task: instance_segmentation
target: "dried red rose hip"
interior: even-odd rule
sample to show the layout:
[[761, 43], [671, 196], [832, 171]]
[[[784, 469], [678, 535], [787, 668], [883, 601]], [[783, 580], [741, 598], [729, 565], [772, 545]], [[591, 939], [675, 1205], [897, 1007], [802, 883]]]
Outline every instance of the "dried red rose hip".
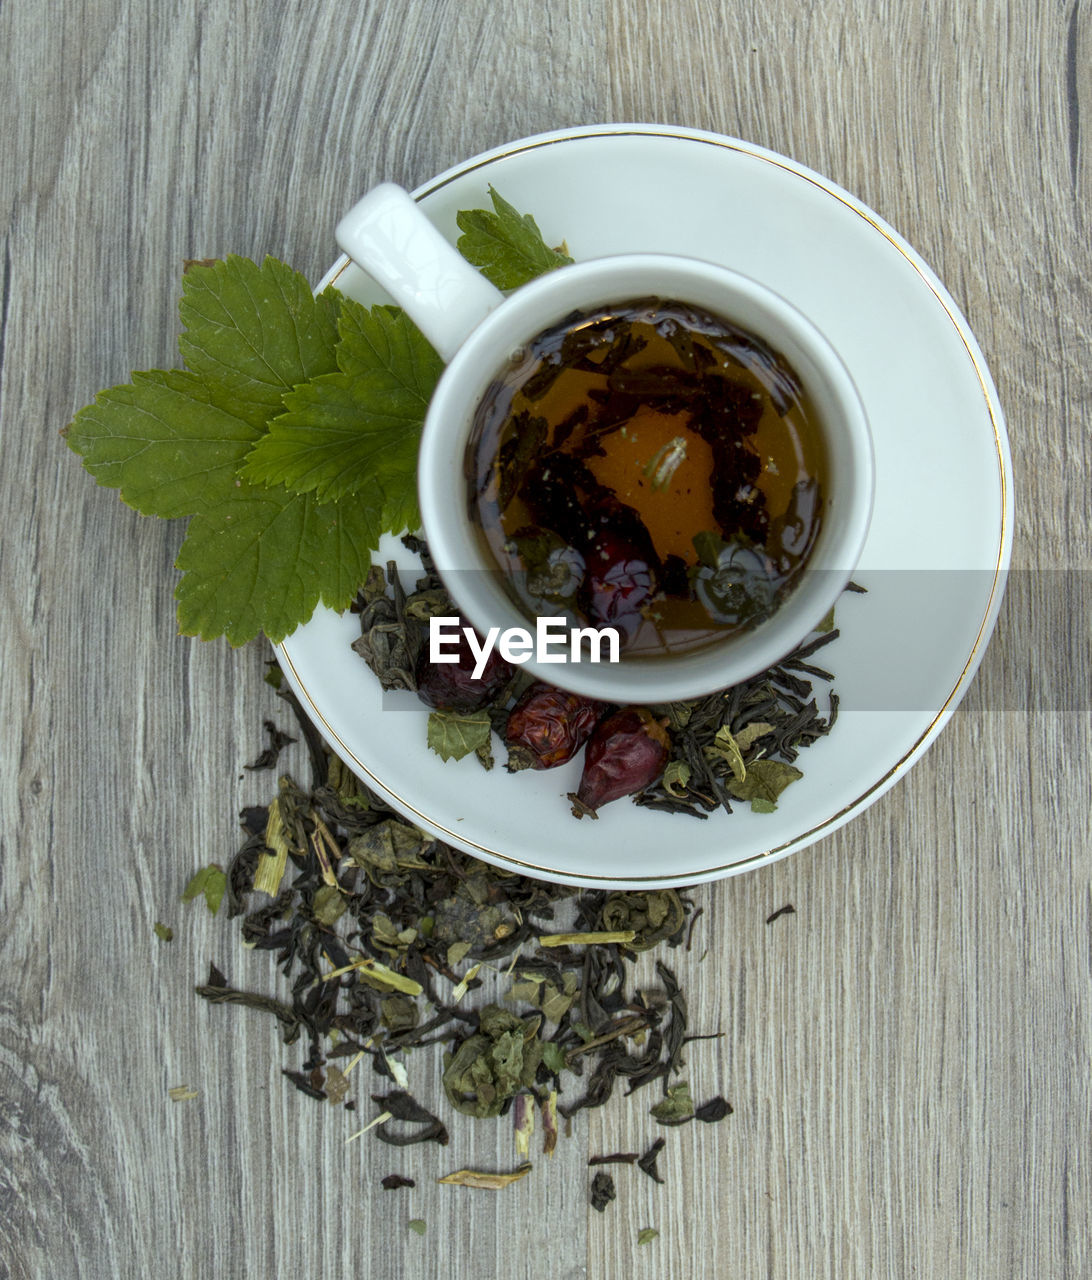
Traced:
[[636, 793], [654, 781], [664, 769], [670, 754], [671, 740], [664, 727], [646, 708], [624, 708], [599, 724], [588, 743], [585, 754], [585, 763], [573, 810], [578, 818], [585, 812], [593, 813], [603, 805], [621, 797]]
[[507, 769], [512, 773], [526, 768], [547, 769], [563, 764], [575, 756], [591, 734], [603, 710], [602, 704], [539, 681], [527, 690], [509, 714], [505, 735], [508, 749]]
[[475, 711], [487, 705], [512, 677], [512, 667], [499, 656], [495, 648], [491, 651], [481, 676], [474, 680], [473, 673], [477, 659], [466, 638], [463, 628], [468, 624], [460, 617], [458, 660], [451, 663], [432, 663], [429, 659], [428, 644], [423, 646], [415, 668], [418, 696], [422, 702], [435, 709], [451, 711]]

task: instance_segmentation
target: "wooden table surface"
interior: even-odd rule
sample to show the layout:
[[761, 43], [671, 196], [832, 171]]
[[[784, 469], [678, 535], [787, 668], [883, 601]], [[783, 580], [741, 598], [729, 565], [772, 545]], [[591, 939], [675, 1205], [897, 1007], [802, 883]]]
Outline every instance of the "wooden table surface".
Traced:
[[[1088, 605], [1092, 307], [1092, 9], [1082, 3], [862, 0], [529, 5], [510, 0], [149, 4], [8, 0], [0, 9], [3, 205], [0, 687], [5, 741], [0, 770], [0, 1275], [15, 1277], [484, 1277], [1069, 1278], [1092, 1276], [1089, 661]], [[241, 951], [236, 926], [178, 898], [192, 870], [235, 849], [239, 806], [269, 798], [270, 775], [241, 775], [278, 703], [262, 679], [267, 650], [178, 638], [172, 596], [181, 525], [140, 518], [90, 481], [57, 433], [97, 390], [174, 359], [178, 276], [183, 258], [275, 254], [317, 279], [335, 256], [332, 228], [341, 211], [379, 179], [413, 185], [486, 148], [545, 129], [614, 121], [650, 121], [716, 130], [783, 152], [848, 188], [901, 231], [947, 283], [985, 350], [1009, 422], [1018, 494], [1013, 582], [981, 673], [948, 728], [908, 777], [850, 825], [782, 863], [698, 890], [701, 946], [675, 959], [698, 1025], [727, 1033], [689, 1051], [695, 1093], [725, 1092], [736, 1111], [724, 1124], [675, 1130], [662, 1161], [665, 1185], [618, 1173], [619, 1199], [601, 1215], [588, 1208], [588, 1154], [646, 1148], [654, 1130], [639, 1095], [580, 1116], [552, 1162], [501, 1194], [435, 1186], [434, 1177], [462, 1164], [512, 1167], [509, 1126], [459, 1119], [447, 1150], [344, 1143], [350, 1117], [296, 1095], [279, 1071], [296, 1064], [260, 1015], [210, 1008], [192, 995], [209, 959], [259, 985], [267, 960]], [[395, 1170], [417, 1178], [415, 1191], [382, 1192], [377, 1179]], [[187, 1082], [199, 1096], [176, 1104], [167, 1089]], [[788, 901], [797, 912], [766, 927], [766, 915]], [[172, 944], [156, 941], [154, 921], [174, 927]]]

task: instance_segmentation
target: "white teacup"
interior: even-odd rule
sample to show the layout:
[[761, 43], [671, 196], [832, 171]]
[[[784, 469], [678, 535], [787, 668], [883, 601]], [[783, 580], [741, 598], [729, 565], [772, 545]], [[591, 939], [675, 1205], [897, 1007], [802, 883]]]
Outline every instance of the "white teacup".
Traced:
[[783, 354], [798, 375], [818, 416], [828, 463], [821, 530], [795, 586], [765, 621], [699, 649], [670, 656], [621, 658], [618, 662], [548, 662], [526, 659], [527, 669], [543, 680], [610, 703], [653, 703], [696, 697], [750, 678], [785, 656], [821, 623], [847, 584], [863, 548], [871, 515], [874, 481], [871, 435], [859, 394], [840, 357], [812, 322], [781, 296], [746, 275], [693, 258], [647, 253], [614, 256], [561, 267], [504, 296], [458, 254], [402, 189], [386, 183], [369, 192], [343, 219], [336, 230], [339, 245], [406, 310], [448, 364], [429, 406], [420, 446], [418, 484], [423, 526], [436, 567], [462, 612], [484, 636], [492, 628], [527, 628], [529, 621], [509, 595], [469, 516], [464, 467], [476, 409], [513, 352], [573, 312], [650, 296], [681, 301], [728, 320]]

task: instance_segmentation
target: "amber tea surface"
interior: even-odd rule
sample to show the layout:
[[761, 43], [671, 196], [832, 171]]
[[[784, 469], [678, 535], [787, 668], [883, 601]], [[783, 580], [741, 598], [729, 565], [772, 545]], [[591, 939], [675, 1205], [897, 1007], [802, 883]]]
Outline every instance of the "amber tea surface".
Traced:
[[617, 627], [627, 656], [658, 656], [701, 648], [766, 618], [795, 583], [821, 528], [827, 463], [816, 415], [796, 373], [780, 353], [730, 322], [679, 301], [641, 298], [570, 316], [512, 355], [478, 408], [465, 459], [469, 512], [512, 596], [529, 618], [557, 614], [581, 625]]

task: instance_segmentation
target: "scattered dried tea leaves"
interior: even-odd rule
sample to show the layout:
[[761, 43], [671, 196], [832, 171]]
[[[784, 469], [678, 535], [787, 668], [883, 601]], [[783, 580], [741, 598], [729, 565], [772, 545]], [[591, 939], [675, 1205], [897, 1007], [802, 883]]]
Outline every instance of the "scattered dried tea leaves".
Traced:
[[533, 1167], [532, 1163], [523, 1163], [515, 1171], [507, 1173], [497, 1173], [466, 1169], [462, 1169], [437, 1179], [437, 1183], [465, 1186], [484, 1189], [498, 1190], [522, 1179], [530, 1173]]
[[636, 1243], [640, 1246], [647, 1244], [659, 1236], [659, 1231], [651, 1227], [646, 1227], [639, 1230]]
[[[654, 774], [633, 796], [637, 805], [704, 818], [718, 808], [730, 814], [736, 801], [750, 802], [752, 812], [774, 812], [782, 790], [803, 775], [794, 764], [802, 750], [830, 732], [837, 718], [838, 696], [830, 690], [828, 715], [820, 714], [811, 682], [834, 678], [807, 659], [839, 636], [836, 629], [810, 639], [775, 666], [743, 684], [690, 701], [658, 705], [648, 709], [656, 732]], [[361, 634], [352, 647], [364, 658], [385, 689], [418, 690], [428, 641], [428, 619], [435, 615], [459, 613], [435, 571], [424, 541], [415, 535], [402, 540], [421, 560], [423, 575], [408, 596], [392, 561], [385, 574], [375, 568], [354, 604], [361, 618]], [[428, 718], [425, 741], [447, 761], [475, 754], [486, 768], [493, 767], [492, 733], [505, 742], [512, 714], [535, 682], [519, 668], [511, 681], [499, 684], [486, 706], [470, 712], [434, 711]], [[589, 793], [569, 794], [575, 816], [595, 816]], [[518, 737], [509, 751], [508, 771], [518, 771], [523, 761], [510, 753], [523, 751]], [[613, 737], [599, 726], [592, 732], [590, 743]], [[644, 721], [636, 727], [651, 741]], [[641, 746], [641, 733], [628, 735]]]
[[199, 1091], [191, 1086], [187, 1084], [169, 1088], [168, 1093], [171, 1101], [176, 1102], [191, 1100], [199, 1096]]
[[193, 875], [182, 894], [182, 902], [189, 902], [203, 894], [208, 909], [213, 916], [217, 915], [227, 886], [227, 878], [222, 866], [214, 863], [202, 868]]
[[173, 929], [166, 925], [160, 922], [156, 922], [153, 927], [155, 935], [161, 942], [168, 943], [172, 941], [174, 936]]
[[391, 1190], [403, 1188], [413, 1188], [417, 1185], [414, 1179], [395, 1174], [383, 1176], [381, 1181], [381, 1185], [384, 1190]]
[[[529, 1155], [540, 1120], [544, 1156], [556, 1150], [559, 1115], [606, 1103], [618, 1087], [632, 1091], [659, 1080], [669, 1093], [689, 1034], [685, 999], [670, 968], [656, 963], [657, 986], [632, 988], [630, 969], [637, 947], [681, 945], [693, 907], [686, 894], [670, 890], [621, 893], [544, 884], [480, 862], [422, 833], [354, 783], [347, 793], [342, 767], [300, 723], [316, 773], [309, 792], [283, 776], [272, 802], [242, 811], [246, 838], [227, 871], [229, 911], [241, 917], [247, 945], [271, 953], [292, 991], [284, 1000], [236, 990], [214, 965], [198, 994], [214, 1003], [237, 1003], [269, 1013], [280, 1021], [286, 1043], [301, 1042], [306, 1055], [299, 1070], [283, 1070], [300, 1095], [353, 1108], [346, 1084], [352, 1071], [367, 1058], [387, 1091], [372, 1094], [379, 1114], [345, 1140], [349, 1143], [374, 1129], [377, 1140], [398, 1146], [449, 1139], [444, 1121], [410, 1094], [401, 1054], [419, 1046], [440, 1045], [444, 1052], [443, 1088], [454, 1109], [476, 1116], [511, 1114], [520, 1156]], [[277, 811], [288, 853], [276, 898], [250, 892], [267, 848], [270, 808]], [[525, 1010], [466, 999], [483, 985], [474, 974], [487, 965]], [[561, 1109], [558, 1091], [573, 1087], [575, 1076], [583, 1093]], [[280, 695], [301, 716], [290, 692]], [[455, 970], [474, 958], [461, 979]], [[539, 938], [557, 945], [535, 948]]]

